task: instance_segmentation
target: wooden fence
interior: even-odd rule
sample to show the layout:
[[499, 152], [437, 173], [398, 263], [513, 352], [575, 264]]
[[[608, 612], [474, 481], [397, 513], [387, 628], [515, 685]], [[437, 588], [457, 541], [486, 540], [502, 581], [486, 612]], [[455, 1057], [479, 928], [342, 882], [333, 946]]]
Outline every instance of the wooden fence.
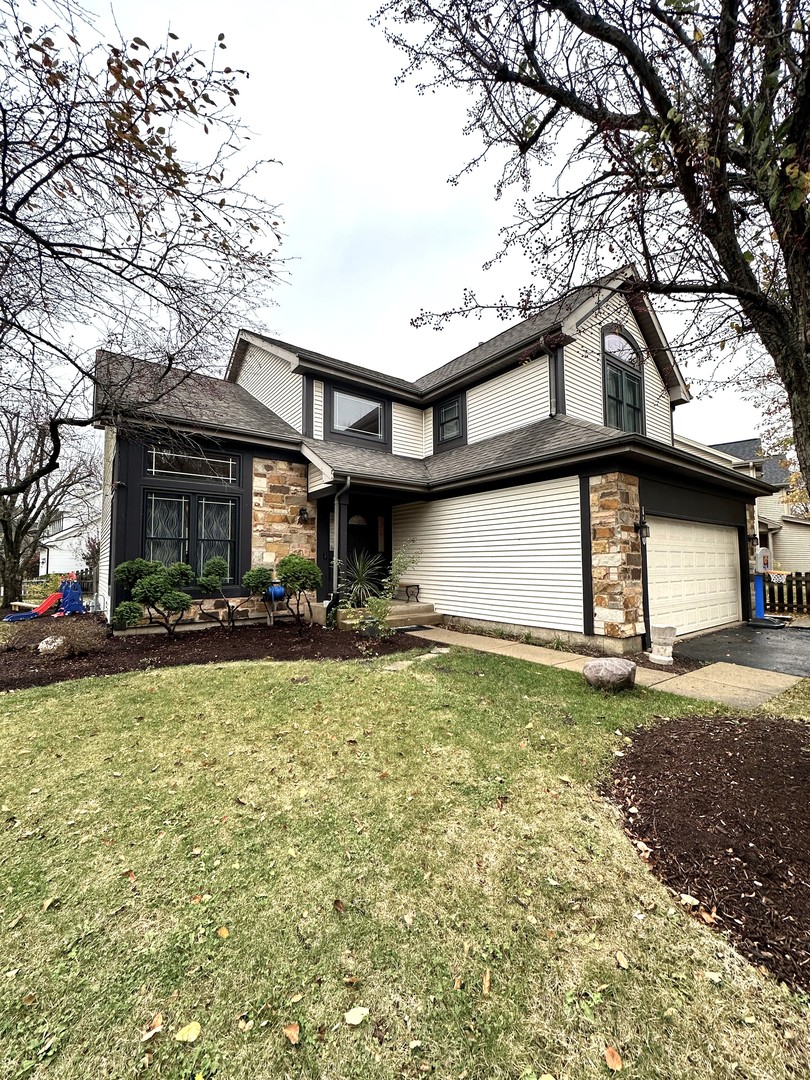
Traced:
[[765, 609], [768, 614], [810, 614], [810, 572], [798, 572], [787, 574], [783, 584], [775, 583], [769, 575], [765, 575], [764, 587]]

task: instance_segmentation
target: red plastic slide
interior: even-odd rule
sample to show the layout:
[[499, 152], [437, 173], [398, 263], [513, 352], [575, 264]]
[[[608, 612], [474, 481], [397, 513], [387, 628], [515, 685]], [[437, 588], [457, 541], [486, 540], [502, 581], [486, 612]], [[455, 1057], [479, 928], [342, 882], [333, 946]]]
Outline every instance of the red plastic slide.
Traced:
[[34, 608], [32, 613], [38, 616], [42, 615], [62, 599], [62, 593], [58, 591], [49, 595], [38, 607]]

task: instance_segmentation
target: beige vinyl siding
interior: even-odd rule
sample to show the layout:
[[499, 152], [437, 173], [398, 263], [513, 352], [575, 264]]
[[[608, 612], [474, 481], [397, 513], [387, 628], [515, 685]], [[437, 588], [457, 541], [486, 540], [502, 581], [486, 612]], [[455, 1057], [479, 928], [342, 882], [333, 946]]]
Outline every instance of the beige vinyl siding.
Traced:
[[771, 521], [778, 522], [787, 511], [783, 498], [782, 493], [776, 493], [769, 496], [761, 496], [756, 499], [756, 507], [758, 516], [767, 518]]
[[430, 407], [423, 412], [423, 456], [427, 457], [433, 454], [433, 408]]
[[392, 405], [392, 452], [397, 455], [422, 459], [424, 452], [424, 440], [423, 411], [394, 401]]
[[569, 477], [470, 495], [397, 506], [393, 512], [393, 536], [395, 549], [412, 537], [421, 557], [406, 579], [421, 585], [420, 599], [433, 604], [443, 614], [569, 631], [583, 631], [583, 599], [579, 488], [578, 477]]
[[805, 524], [796, 522], [782, 521], [782, 529], [772, 537], [773, 548], [772, 556], [782, 570], [797, 572], [810, 572], [810, 521]]
[[111, 604], [111, 553], [112, 513], [114, 493], [113, 483], [116, 440], [116, 428], [108, 427], [104, 432], [101, 509], [99, 539], [100, 543], [98, 577], [98, 594], [105, 613], [109, 615]]
[[321, 469], [312, 463], [308, 464], [308, 492], [310, 493], [322, 487], [327, 486], [328, 482]]
[[467, 391], [467, 443], [473, 443], [545, 418], [549, 415], [549, 390], [548, 357], [543, 357], [506, 372]]
[[644, 400], [645, 414], [645, 434], [649, 437], [669, 444], [673, 444], [672, 411], [669, 395], [655, 362], [648, 356], [643, 367]]
[[245, 389], [282, 419], [301, 432], [303, 417], [303, 378], [290, 370], [290, 362], [284, 357], [255, 345], [249, 345], [237, 381]]
[[[565, 410], [567, 415], [604, 425], [603, 359], [602, 354], [602, 327], [609, 324], [621, 323], [638, 345], [644, 347], [644, 339], [632, 313], [623, 297], [613, 295], [602, 306], [588, 314], [580, 324], [569, 324], [567, 331], [575, 340], [564, 347]], [[669, 396], [655, 362], [647, 355], [643, 369], [644, 401], [647, 436], [671, 445], [673, 437], [671, 412]]]
[[313, 383], [313, 438], [323, 440], [324, 436], [324, 383], [316, 379]]

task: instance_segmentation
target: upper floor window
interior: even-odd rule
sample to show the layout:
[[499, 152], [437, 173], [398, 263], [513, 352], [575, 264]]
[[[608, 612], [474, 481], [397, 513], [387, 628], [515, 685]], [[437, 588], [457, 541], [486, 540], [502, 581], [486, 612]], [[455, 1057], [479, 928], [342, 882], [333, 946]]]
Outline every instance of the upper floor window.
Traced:
[[439, 406], [438, 429], [438, 442], [446, 442], [457, 438], [462, 434], [461, 419], [461, 402], [456, 398]]
[[169, 479], [176, 478], [194, 478], [234, 484], [238, 482], [238, 460], [237, 456], [174, 451], [150, 447], [147, 453], [147, 474], [152, 477]]
[[385, 437], [383, 402], [358, 396], [344, 391], [334, 390], [332, 406], [332, 429], [341, 434], [379, 441], [384, 441]]
[[433, 410], [434, 422], [434, 450], [450, 449], [465, 444], [465, 394], [459, 394], [436, 405]]
[[605, 379], [605, 420], [607, 425], [629, 433], [643, 433], [643, 408], [642, 381], [639, 352], [633, 342], [622, 334], [610, 332], [604, 335]]

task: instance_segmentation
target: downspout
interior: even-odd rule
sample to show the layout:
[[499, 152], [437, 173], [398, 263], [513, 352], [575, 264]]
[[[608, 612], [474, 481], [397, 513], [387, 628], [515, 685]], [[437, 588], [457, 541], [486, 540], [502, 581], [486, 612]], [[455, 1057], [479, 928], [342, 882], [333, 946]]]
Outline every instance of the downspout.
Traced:
[[339, 500], [349, 489], [351, 485], [351, 477], [347, 475], [345, 485], [335, 494], [334, 501], [334, 551], [332, 575], [332, 592], [333, 598], [337, 596], [338, 591], [339, 563], [338, 553], [340, 533], [340, 505]]

